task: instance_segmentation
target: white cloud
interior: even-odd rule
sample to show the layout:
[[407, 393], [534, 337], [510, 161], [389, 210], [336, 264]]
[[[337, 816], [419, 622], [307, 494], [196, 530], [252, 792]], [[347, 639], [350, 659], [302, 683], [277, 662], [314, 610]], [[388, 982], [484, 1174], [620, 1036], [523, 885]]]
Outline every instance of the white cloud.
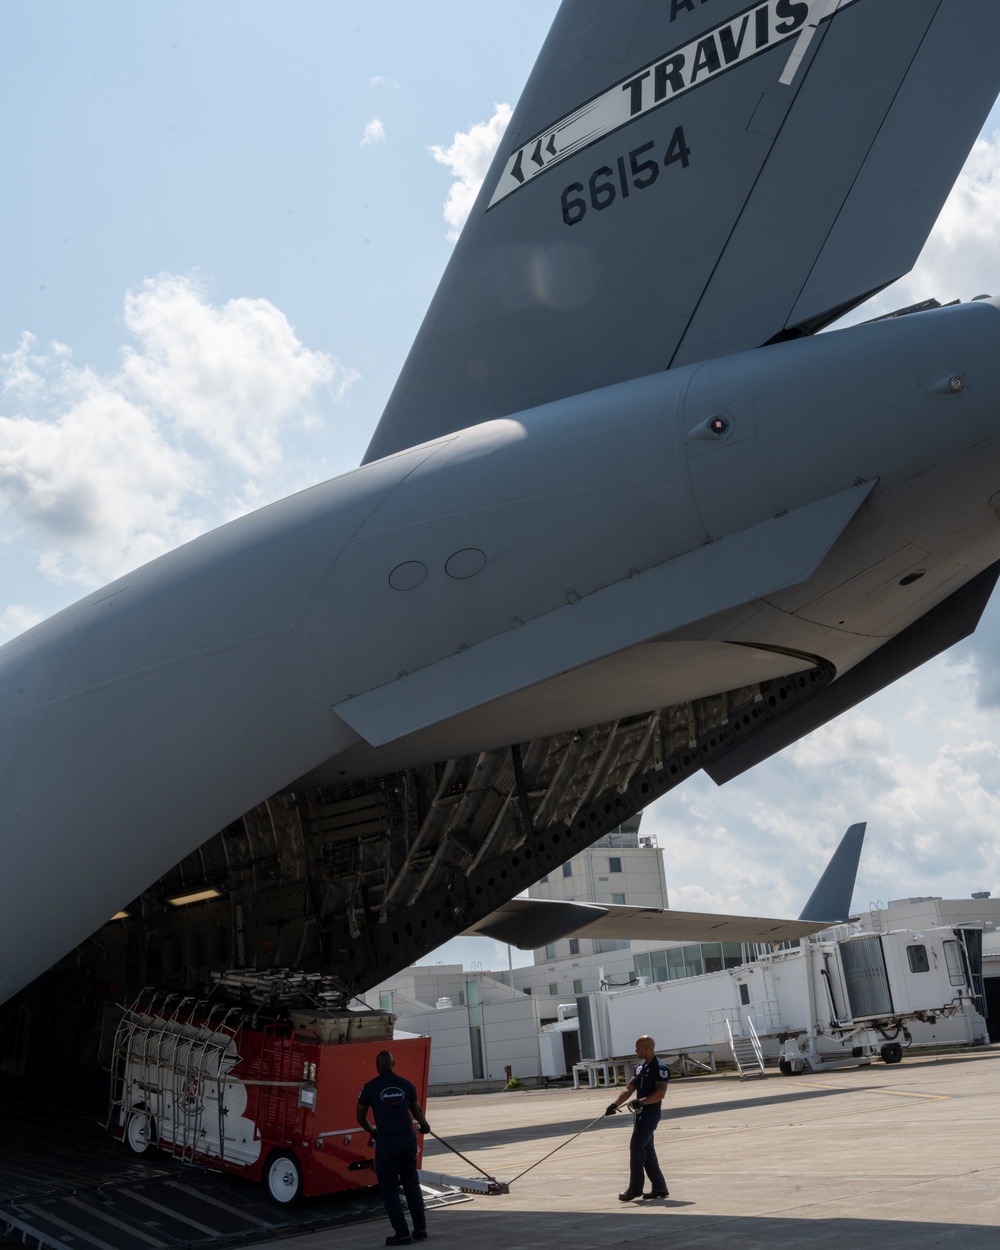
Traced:
[[121, 368], [105, 375], [74, 363], [70, 350], [58, 343], [43, 351], [27, 333], [13, 352], [2, 357], [3, 394], [0, 403], [0, 540], [34, 549], [40, 571], [53, 581], [91, 587], [154, 557], [288, 486], [282, 439], [316, 419], [309, 403], [323, 390], [339, 399], [357, 375], [328, 355], [305, 349], [281, 312], [266, 300], [236, 299], [214, 307], [191, 279], [160, 275], [126, 294], [124, 323], [135, 342], [123, 349]]
[[385, 130], [383, 122], [380, 119], [376, 118], [366, 124], [360, 144], [360, 146], [367, 146], [377, 142], [385, 142]]
[[[38, 565], [50, 579], [91, 585], [146, 560], [189, 536], [180, 515], [181, 499], [203, 488], [198, 463], [181, 447], [172, 445], [158, 428], [155, 418], [109, 380], [74, 365], [64, 353], [32, 357], [31, 409], [0, 418], [0, 486], [8, 538], [41, 540]], [[22, 396], [29, 392], [23, 374], [15, 379]], [[14, 361], [23, 365], [26, 344], [23, 339]]]
[[435, 159], [449, 169], [456, 180], [450, 189], [444, 208], [444, 217], [449, 226], [448, 238], [453, 241], [457, 239], [473, 205], [489, 166], [512, 115], [512, 109], [507, 103], [497, 104], [489, 121], [477, 123], [467, 132], [456, 132], [452, 144], [446, 148], [436, 145], [429, 148]]
[[191, 280], [161, 275], [125, 296], [125, 326], [139, 340], [139, 348], [127, 348], [118, 384], [147, 408], [190, 430], [248, 472], [259, 472], [280, 458], [279, 438], [284, 427], [308, 420], [307, 399], [320, 385], [332, 385], [339, 399], [357, 375], [328, 356], [303, 348], [283, 313], [266, 299], [232, 299], [219, 309], [209, 305]]
[[852, 761], [861, 755], [872, 758], [888, 749], [888, 735], [885, 727], [862, 708], [847, 716], [840, 717], [798, 742], [791, 748], [796, 764], [802, 767], [833, 767], [846, 761]]
[[395, 90], [399, 90], [399, 84], [393, 80], [387, 78], [381, 75], [376, 75], [369, 79], [369, 86], [373, 88], [382, 87], [386, 87]]

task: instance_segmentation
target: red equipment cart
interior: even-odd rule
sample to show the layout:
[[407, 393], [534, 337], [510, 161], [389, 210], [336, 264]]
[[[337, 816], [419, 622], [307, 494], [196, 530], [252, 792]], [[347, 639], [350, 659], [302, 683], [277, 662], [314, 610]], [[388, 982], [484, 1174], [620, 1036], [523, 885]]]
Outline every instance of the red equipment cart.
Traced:
[[[124, 1014], [114, 1044], [109, 1125], [136, 1154], [156, 1146], [174, 1156], [263, 1182], [272, 1198], [283, 1205], [305, 1197], [375, 1185], [373, 1153], [368, 1136], [357, 1126], [355, 1112], [361, 1084], [376, 1075], [375, 1055], [391, 1046], [398, 1071], [415, 1085], [421, 1105], [426, 1103], [430, 1048], [428, 1037], [393, 1038], [394, 1017], [385, 1012], [346, 1010], [342, 990], [332, 979], [283, 971], [223, 974], [209, 1000], [145, 991]], [[423, 1141], [418, 1137], [420, 1166]]]

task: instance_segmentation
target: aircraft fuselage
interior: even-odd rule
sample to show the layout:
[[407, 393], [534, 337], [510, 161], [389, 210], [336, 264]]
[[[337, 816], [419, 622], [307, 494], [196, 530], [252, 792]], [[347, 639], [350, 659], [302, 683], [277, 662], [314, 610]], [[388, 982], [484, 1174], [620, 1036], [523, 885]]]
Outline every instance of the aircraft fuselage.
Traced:
[[1, 1001], [43, 971], [195, 847], [265, 798], [295, 783], [359, 777], [572, 729], [827, 663], [843, 673], [1000, 557], [1000, 306], [987, 301], [887, 321], [670, 370], [476, 426], [380, 460], [223, 527], [137, 570], [0, 649], [0, 738], [9, 850], [0, 886]]

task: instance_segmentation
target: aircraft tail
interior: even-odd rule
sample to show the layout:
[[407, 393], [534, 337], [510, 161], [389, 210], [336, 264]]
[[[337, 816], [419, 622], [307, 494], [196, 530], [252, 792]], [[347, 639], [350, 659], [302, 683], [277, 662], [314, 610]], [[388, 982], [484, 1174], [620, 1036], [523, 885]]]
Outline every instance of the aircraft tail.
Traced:
[[853, 825], [848, 828], [801, 913], [799, 919], [805, 921], [824, 921], [832, 923], [848, 919], [867, 823], [862, 822]]
[[560, 8], [366, 454], [367, 462], [447, 433], [606, 385], [816, 331], [911, 268], [1000, 88], [1000, 4], [995, 0], [622, 0], [567, 0]]

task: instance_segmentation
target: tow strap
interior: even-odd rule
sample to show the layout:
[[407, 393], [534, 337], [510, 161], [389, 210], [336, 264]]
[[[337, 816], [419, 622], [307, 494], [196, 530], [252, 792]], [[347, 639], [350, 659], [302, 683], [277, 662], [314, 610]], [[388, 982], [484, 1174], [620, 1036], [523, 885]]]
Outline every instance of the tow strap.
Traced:
[[512, 1181], [508, 1182], [508, 1187], [545, 1161], [603, 1119], [606, 1118], [606, 1113], [602, 1113], [599, 1117], [589, 1123], [582, 1129], [556, 1147], [541, 1159], [532, 1164], [516, 1176]]
[[[509, 1193], [509, 1184], [500, 1181], [486, 1172], [452, 1145], [431, 1130], [430, 1135], [449, 1150], [482, 1175], [488, 1183], [487, 1187], [483, 1188], [481, 1183], [472, 1185], [460, 1178], [452, 1177], [445, 1178], [442, 1173], [442, 1179], [446, 1179], [458, 1184], [460, 1188], [469, 1189], [473, 1192], [485, 1192], [492, 1195]], [[424, 1176], [428, 1175], [425, 1171]]]
[[492, 1195], [501, 1194], [509, 1194], [511, 1186], [532, 1170], [546, 1161], [606, 1117], [606, 1112], [596, 1118], [534, 1163], [530, 1165], [508, 1182], [501, 1181], [487, 1173], [448, 1142], [432, 1131], [430, 1135], [441, 1144], [478, 1172], [485, 1178], [487, 1184], [439, 1174], [433, 1174], [422, 1170], [423, 1178], [428, 1179], [436, 1178], [445, 1183], [452, 1183], [469, 1192], [478, 1192]]

